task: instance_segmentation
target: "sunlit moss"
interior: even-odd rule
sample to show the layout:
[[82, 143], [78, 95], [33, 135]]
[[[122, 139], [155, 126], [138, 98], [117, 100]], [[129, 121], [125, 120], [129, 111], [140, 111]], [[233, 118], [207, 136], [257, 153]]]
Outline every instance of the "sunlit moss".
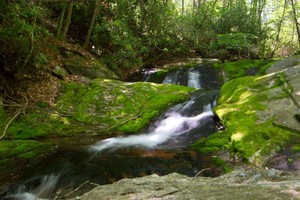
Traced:
[[26, 115], [21, 115], [11, 123], [7, 132], [7, 137], [17, 139], [28, 139], [56, 135], [69, 135], [86, 133], [107, 134], [112, 132], [119, 133], [133, 133], [137, 132], [149, 124], [158, 114], [174, 104], [187, 100], [190, 92], [195, 90], [188, 87], [173, 85], [167, 85], [151, 83], [144, 83], [140, 82], [134, 83], [129, 83], [115, 80], [105, 79], [95, 79], [88, 85], [73, 83], [64, 83], [61, 88], [62, 94], [54, 107], [45, 109], [39, 109], [27, 110]]
[[300, 145], [293, 145], [295, 146], [291, 146], [293, 147], [291, 148], [293, 152], [296, 152], [294, 153], [299, 152], [300, 152]]
[[[274, 74], [275, 75], [255, 76], [249, 76], [231, 80], [223, 85], [218, 100], [218, 105], [214, 110], [218, 115], [225, 126], [226, 130], [221, 131], [206, 138], [203, 138], [194, 144], [194, 147], [203, 153], [211, 152], [226, 149], [252, 162], [257, 163], [263, 162], [262, 157], [266, 154], [276, 151], [299, 136], [293, 132], [274, 125], [273, 122], [274, 117], [271, 112], [266, 112], [266, 109], [272, 109], [272, 103], [288, 96], [287, 92], [284, 88], [284, 80], [281, 80], [279, 76]], [[265, 113], [264, 115], [260, 115], [260, 113]]]
[[235, 62], [219, 63], [215, 63], [214, 66], [219, 69], [221, 69], [225, 72], [226, 78], [230, 80], [233, 79], [249, 75], [261, 75], [276, 61], [275, 59], [255, 60], [250, 60], [246, 59], [244, 60], [240, 60]]
[[7, 161], [11, 158], [17, 157], [25, 159], [34, 159], [34, 158], [42, 155], [43, 154], [51, 153], [50, 148], [54, 147], [53, 146], [53, 144], [45, 144], [32, 140], [25, 140], [27, 141], [19, 140], [13, 140], [9, 141], [1, 141], [0, 144], [0, 160], [4, 162], [6, 159]]
[[242, 140], [245, 136], [246, 134], [243, 132], [238, 132], [233, 134], [232, 133], [231, 140], [232, 141], [237, 142]]

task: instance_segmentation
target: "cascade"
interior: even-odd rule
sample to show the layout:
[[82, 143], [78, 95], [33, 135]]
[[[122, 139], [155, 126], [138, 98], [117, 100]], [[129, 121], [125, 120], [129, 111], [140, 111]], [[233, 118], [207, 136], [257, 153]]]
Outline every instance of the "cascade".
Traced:
[[[217, 125], [214, 114], [211, 109], [216, 105], [216, 101], [219, 91], [220, 85], [217, 80], [215, 72], [210, 71], [211, 67], [204, 65], [200, 65], [195, 67], [172, 70], [162, 79], [164, 84], [178, 84], [196, 88], [197, 90], [191, 94], [190, 100], [174, 106], [170, 108], [159, 116], [146, 130], [136, 135], [96, 139], [80, 148], [77, 146], [57, 153], [46, 163], [40, 169], [46, 174], [57, 174], [53, 175], [40, 176], [13, 187], [5, 194], [5, 199], [18, 199], [33, 200], [48, 199], [53, 197], [53, 192], [60, 188], [70, 185], [76, 187], [87, 180], [100, 184], [106, 184], [127, 177], [135, 177], [155, 173], [161, 175], [176, 172], [190, 176], [193, 176], [203, 168], [201, 161], [202, 157], [189, 148], [191, 144], [201, 137], [205, 137], [217, 131]], [[143, 70], [141, 80], [151, 82], [157, 71], [157, 69]], [[45, 166], [49, 168], [46, 171]], [[38, 171], [38, 168], [32, 171]]]
[[47, 176], [38, 177], [28, 181], [27, 182], [12, 188], [8, 193], [5, 198], [6, 199], [19, 200], [41, 200], [50, 198], [54, 190], [59, 177], [54, 175], [45, 175]]
[[192, 69], [188, 70], [188, 82], [187, 86], [194, 88], [198, 88], [197, 89], [201, 88], [201, 83], [200, 74], [199, 72], [194, 70], [191, 68]]
[[[211, 111], [207, 111], [193, 117], [186, 117], [181, 115], [177, 112], [170, 112], [166, 113], [166, 118], [161, 121], [157, 122], [156, 121], [157, 127], [155, 127], [153, 132], [146, 133], [138, 135], [133, 135], [125, 137], [115, 137], [103, 140], [96, 144], [91, 146], [90, 150], [94, 150], [99, 152], [109, 148], [113, 149], [131, 146], [136, 146], [148, 148], [159, 148], [159, 145], [163, 144], [171, 138], [179, 143], [183, 142], [177, 139], [177, 138], [183, 134], [186, 134], [187, 132], [192, 130], [199, 126], [208, 122], [210, 117], [214, 115]], [[176, 144], [172, 143], [172, 148], [177, 148]]]
[[[208, 123], [210, 127], [216, 126], [213, 119], [214, 114], [213, 114], [212, 109], [216, 104], [217, 91], [209, 92], [202, 90], [197, 90], [190, 100], [171, 108], [155, 121], [154, 126], [150, 126], [147, 131], [138, 135], [133, 135], [124, 137], [114, 137], [103, 140], [93, 145], [89, 148], [91, 151], [100, 152], [110, 149], [111, 150], [127, 147], [134, 146], [151, 149], [156, 148], [170, 148], [187, 147], [196, 139], [194, 135], [192, 138], [190, 133], [204, 126]], [[201, 72], [202, 66], [196, 66], [198, 67], [184, 68], [178, 68], [180, 69], [170, 71], [166, 76], [162, 83], [165, 84], [175, 84], [184, 85], [198, 89], [201, 89]], [[151, 77], [157, 70], [150, 70], [148, 72], [143, 70], [143, 80], [147, 81], [151, 81]], [[197, 134], [198, 138], [208, 135], [205, 131], [204, 133]], [[208, 96], [210, 100], [207, 100]]]

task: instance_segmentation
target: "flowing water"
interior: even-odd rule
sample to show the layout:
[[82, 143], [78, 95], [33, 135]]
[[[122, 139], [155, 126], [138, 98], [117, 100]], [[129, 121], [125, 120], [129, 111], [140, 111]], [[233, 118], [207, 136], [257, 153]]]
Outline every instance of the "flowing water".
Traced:
[[[75, 142], [75, 144], [63, 145], [58, 148], [57, 153], [38, 166], [26, 172], [30, 178], [18, 185], [14, 185], [3, 195], [2, 199], [26, 199], [30, 200], [37, 199], [49, 198], [54, 196], [53, 191], [63, 188], [65, 194], [72, 191], [82, 183], [88, 181], [99, 184], [104, 184], [111, 183], [123, 178], [142, 176], [155, 173], [161, 175], [176, 172], [190, 176], [194, 176], [198, 172], [205, 167], [205, 159], [196, 152], [190, 148], [191, 144], [201, 137], [205, 137], [217, 131], [216, 117], [211, 109], [216, 105], [216, 101], [220, 84], [216, 76], [216, 72], [210, 67], [206, 65], [200, 65], [195, 67], [172, 70], [165, 76], [162, 82], [165, 84], [178, 84], [196, 88], [198, 89], [192, 95], [190, 100], [175, 106], [162, 113], [160, 117], [150, 126], [143, 132], [137, 135], [107, 138], [91, 137], [86, 141], [81, 143]], [[144, 71], [142, 75], [144, 81], [150, 81], [155, 74], [156, 70]], [[80, 192], [91, 189], [91, 186], [84, 189]], [[75, 138], [74, 141], [79, 140]]]

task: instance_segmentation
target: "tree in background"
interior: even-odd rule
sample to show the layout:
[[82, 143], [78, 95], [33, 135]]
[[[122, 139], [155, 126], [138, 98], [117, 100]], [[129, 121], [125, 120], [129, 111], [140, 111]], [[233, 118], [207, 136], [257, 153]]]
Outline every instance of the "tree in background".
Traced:
[[294, 0], [291, 0], [291, 4], [293, 13], [294, 24], [295, 24], [298, 40], [298, 44], [300, 45], [300, 31], [297, 14], [296, 10], [297, 10], [296, 0], [295, 1], [294, 3]]
[[54, 35], [62, 40], [74, 42], [91, 51], [113, 69], [117, 70], [121, 73], [140, 68], [142, 66], [149, 66], [160, 63], [167, 59], [177, 57], [198, 55], [204, 57], [217, 57], [225, 61], [233, 59], [267, 57], [291, 55], [299, 49], [300, 41], [300, 35], [297, 12], [299, 6], [295, 0], [277, 0], [273, 1], [267, 0], [166, 0], [159, 1], [155, 0], [93, 0], [89, 1], [69, 0], [5, 0], [0, 2], [1, 20], [0, 38], [2, 62], [5, 67], [15, 62], [14, 67], [20, 69], [30, 65], [39, 66], [38, 62], [45, 60], [44, 55], [39, 52], [39, 40], [46, 36]]
[[[24, 0], [14, 1], [0, 1], [0, 23], [1, 21], [0, 30], [0, 49], [1, 63], [0, 67], [2, 72], [5, 71], [10, 72], [21, 70], [30, 70], [27, 66], [35, 67], [39, 68], [39, 63], [45, 58], [39, 51], [39, 39], [43, 36], [49, 34], [47, 29], [39, 23], [46, 18], [47, 14], [47, 10], [40, 4], [33, 1], [29, 3]], [[33, 71], [36, 69], [31, 70]]]

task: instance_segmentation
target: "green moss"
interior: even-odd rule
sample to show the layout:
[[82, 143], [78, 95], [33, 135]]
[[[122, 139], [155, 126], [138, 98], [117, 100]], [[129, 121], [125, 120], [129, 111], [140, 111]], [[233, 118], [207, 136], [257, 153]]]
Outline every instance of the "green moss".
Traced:
[[[7, 138], [18, 139], [29, 139], [52, 136], [53, 135], [69, 135], [85, 133], [108, 133], [112, 132], [129, 133], [137, 132], [143, 128], [161, 112], [174, 104], [186, 100], [193, 89], [187, 87], [175, 85], [166, 85], [150, 83], [128, 83], [120, 81], [107, 79], [95, 79], [88, 85], [77, 83], [64, 83], [61, 89], [62, 95], [54, 107], [39, 108], [27, 109], [25, 115], [21, 114], [12, 122], [7, 131]], [[5, 126], [5, 122], [1, 121], [0, 125]]]
[[216, 133], [207, 138], [203, 138], [194, 143], [193, 146], [196, 149], [201, 153], [205, 154], [223, 149], [228, 149], [230, 148], [231, 136], [229, 133], [225, 132], [219, 132], [217, 133]]
[[231, 167], [224, 161], [220, 158], [218, 157], [213, 157], [212, 161], [215, 166], [221, 168], [221, 169], [224, 173], [228, 173], [232, 171]]
[[234, 62], [220, 63], [216, 63], [215, 62], [214, 67], [218, 69], [222, 69], [225, 72], [227, 79], [232, 80], [232, 79], [242, 77], [247, 75], [252, 70], [255, 72], [257, 72], [256, 75], [261, 75], [265, 73], [265, 71], [276, 61], [273, 59], [256, 60], [252, 60], [244, 59], [246, 60], [241, 60]]
[[9, 159], [13, 158], [32, 159], [36, 158], [44, 154], [51, 152], [50, 149], [54, 145], [50, 144], [45, 144], [32, 140], [25, 140], [27, 141], [19, 140], [13, 140], [11, 141], [1, 141], [0, 144], [0, 160], [5, 163], [5, 162], [9, 161]]
[[292, 152], [296, 153], [300, 152], [300, 145], [295, 145], [291, 147]]
[[[77, 106], [73, 105], [70, 106], [75, 108], [74, 113], [74, 118], [81, 123], [96, 124], [100, 122], [109, 129], [122, 132], [136, 132], [142, 128], [162, 110], [164, 110], [172, 104], [186, 100], [189, 92], [194, 90], [187, 87], [149, 83], [126, 83], [114, 80], [102, 80], [98, 79], [93, 81], [90, 88]], [[63, 101], [59, 101], [59, 104], [63, 105], [63, 109], [68, 110], [64, 108], [67, 104]]]
[[293, 132], [286, 130], [274, 125], [273, 122], [274, 115], [269, 110], [273, 109], [270, 106], [272, 101], [283, 98], [287, 96], [287, 92], [284, 88], [284, 83], [281, 81], [279, 76], [273, 75], [274, 76], [267, 75], [265, 76], [251, 76], [234, 79], [224, 84], [221, 90], [218, 100], [218, 105], [214, 110], [218, 115], [226, 127], [226, 130], [214, 134], [207, 138], [203, 138], [195, 143], [194, 147], [203, 153], [218, 151], [222, 149], [227, 149], [238, 154], [247, 160], [256, 159], [259, 163], [260, 156], [270, 153], [279, 149], [298, 136]]
[[148, 81], [151, 82], [158, 83], [162, 83], [164, 80], [166, 76], [169, 71], [170, 70], [161, 69], [159, 70], [153, 74], [154, 75], [150, 77], [152, 78]]

